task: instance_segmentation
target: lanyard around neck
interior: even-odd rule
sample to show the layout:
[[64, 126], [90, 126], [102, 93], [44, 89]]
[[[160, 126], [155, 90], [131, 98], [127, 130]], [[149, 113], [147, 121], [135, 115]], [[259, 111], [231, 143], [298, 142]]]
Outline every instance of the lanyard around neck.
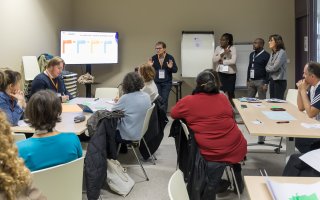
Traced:
[[57, 83], [54, 83], [54, 82], [50, 73], [46, 70], [45, 73], [49, 78], [52, 84], [56, 89], [57, 93], [58, 91], [58, 80]]
[[256, 58], [264, 52], [264, 50], [261, 50], [256, 56], [256, 52], [254, 52], [252, 60], [253, 64], [255, 59]]

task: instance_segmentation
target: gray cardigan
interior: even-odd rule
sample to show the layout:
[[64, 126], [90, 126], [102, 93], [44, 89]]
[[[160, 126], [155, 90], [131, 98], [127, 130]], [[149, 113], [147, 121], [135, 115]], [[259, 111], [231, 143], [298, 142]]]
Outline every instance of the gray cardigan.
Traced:
[[280, 50], [270, 56], [269, 61], [266, 67], [266, 71], [269, 73], [270, 77], [274, 80], [287, 80], [287, 55], [285, 50], [281, 49]]
[[125, 117], [120, 120], [119, 121], [117, 127], [123, 140], [140, 140], [141, 138], [141, 133], [145, 116], [147, 111], [151, 106], [151, 101], [149, 95], [144, 92], [138, 91], [132, 93], [124, 94], [119, 100], [116, 105], [114, 105], [112, 109], [114, 111], [116, 110], [120, 110], [124, 111]]

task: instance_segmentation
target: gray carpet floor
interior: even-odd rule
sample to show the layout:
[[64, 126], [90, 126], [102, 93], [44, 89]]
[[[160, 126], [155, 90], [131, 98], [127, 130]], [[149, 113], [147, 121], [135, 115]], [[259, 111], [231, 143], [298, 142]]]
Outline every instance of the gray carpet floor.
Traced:
[[[120, 154], [119, 159], [120, 163], [128, 169], [128, 173], [136, 182], [131, 192], [125, 198], [110, 191], [106, 185], [104, 187], [101, 191], [101, 199], [108, 199], [115, 200], [119, 199], [134, 200], [167, 200], [169, 199], [167, 187], [169, 179], [176, 169], [176, 153], [173, 138], [169, 138], [168, 136], [172, 120], [170, 119], [170, 123], [166, 126], [164, 138], [158, 150], [155, 154], [157, 158], [155, 166], [150, 160], [143, 162], [144, 167], [148, 175], [150, 180], [146, 181], [142, 171], [135, 158], [131, 150], [126, 154]], [[256, 145], [258, 146], [248, 146], [248, 150], [247, 159], [242, 167], [243, 171], [243, 175], [260, 175], [259, 169], [266, 169], [269, 176], [279, 176], [281, 175], [285, 165], [285, 141], [284, 139], [280, 155], [274, 152], [275, 147]], [[238, 199], [237, 195], [230, 190], [224, 193], [218, 194], [217, 199], [225, 200]], [[243, 124], [238, 124], [249, 144], [257, 142], [257, 137], [250, 136]], [[278, 137], [265, 138], [267, 143], [279, 144], [280, 138]], [[245, 200], [249, 199], [246, 188], [241, 196], [241, 199]], [[85, 190], [83, 193], [83, 200], [87, 200]], [[87, 146], [84, 143], [83, 146]]]

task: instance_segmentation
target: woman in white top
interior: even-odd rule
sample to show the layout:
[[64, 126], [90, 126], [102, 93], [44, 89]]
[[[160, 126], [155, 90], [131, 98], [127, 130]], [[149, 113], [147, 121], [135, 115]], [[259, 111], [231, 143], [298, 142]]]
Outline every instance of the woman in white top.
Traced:
[[152, 66], [147, 63], [140, 65], [139, 68], [139, 73], [141, 76], [144, 82], [144, 86], [141, 91], [145, 92], [145, 93], [149, 94], [151, 102], [153, 102], [158, 96], [159, 95], [157, 87], [154, 81], [155, 74], [155, 70]]
[[229, 33], [225, 33], [221, 36], [220, 41], [220, 46], [217, 46], [214, 53], [213, 58], [214, 70], [218, 72], [221, 81], [222, 87], [221, 85], [221, 90], [226, 93], [228, 97], [233, 106], [233, 104], [232, 100], [235, 96], [235, 92], [236, 74], [237, 70], [236, 65], [236, 49], [233, 45], [233, 35]]

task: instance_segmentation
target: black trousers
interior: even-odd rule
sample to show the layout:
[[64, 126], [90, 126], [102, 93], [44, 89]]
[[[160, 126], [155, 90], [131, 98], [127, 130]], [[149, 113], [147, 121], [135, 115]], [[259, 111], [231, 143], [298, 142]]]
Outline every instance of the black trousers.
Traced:
[[222, 91], [227, 93], [229, 100], [233, 106], [233, 103], [232, 99], [235, 98], [235, 88], [236, 78], [236, 74], [228, 74], [219, 72], [218, 74], [219, 74], [220, 81], [222, 85], [221, 88]]
[[284, 95], [287, 85], [287, 81], [285, 80], [272, 80], [271, 78], [270, 83], [270, 98], [284, 99]]
[[215, 162], [207, 162], [207, 172], [206, 181], [207, 185], [204, 192], [202, 197], [201, 200], [215, 200], [216, 198], [216, 192], [219, 186], [220, 181], [226, 166], [226, 164], [225, 163]]

